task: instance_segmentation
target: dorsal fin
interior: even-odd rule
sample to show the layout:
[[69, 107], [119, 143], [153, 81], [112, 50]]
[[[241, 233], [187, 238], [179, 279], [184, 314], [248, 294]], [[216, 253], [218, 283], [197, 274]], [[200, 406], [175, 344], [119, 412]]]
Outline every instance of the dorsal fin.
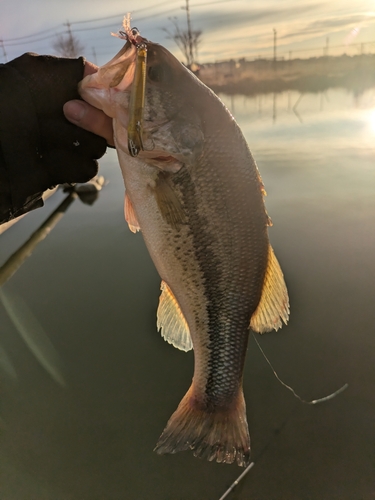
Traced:
[[126, 192], [125, 194], [125, 202], [124, 207], [125, 215], [125, 219], [127, 222], [130, 230], [134, 233], [141, 230], [135, 214], [133, 206]]
[[159, 300], [159, 304], [157, 312], [157, 327], [161, 332], [162, 337], [169, 343], [180, 350], [187, 351], [191, 350], [193, 348], [189, 330], [186, 320], [174, 295], [166, 283], [162, 280], [161, 287], [162, 292]]
[[251, 318], [250, 324], [250, 328], [256, 332], [263, 333], [274, 329], [277, 330], [282, 327], [282, 320], [286, 324], [289, 317], [289, 298], [282, 271], [271, 246], [269, 246], [268, 261], [261, 297], [257, 308]]

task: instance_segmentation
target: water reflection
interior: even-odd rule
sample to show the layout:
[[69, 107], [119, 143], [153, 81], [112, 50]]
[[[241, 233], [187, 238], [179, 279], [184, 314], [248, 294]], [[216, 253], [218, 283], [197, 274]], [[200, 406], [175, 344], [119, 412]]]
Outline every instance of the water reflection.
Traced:
[[301, 93], [297, 91], [288, 91], [275, 94], [264, 94], [253, 96], [234, 95], [230, 96], [221, 93], [220, 97], [231, 111], [240, 125], [252, 151], [262, 149], [271, 151], [276, 148], [284, 150], [297, 151], [306, 151], [316, 147], [316, 142], [321, 140], [325, 148], [333, 149], [339, 147], [369, 150], [373, 151], [374, 145], [375, 87], [364, 92], [359, 96], [344, 89], [330, 89], [319, 94], [315, 93]]
[[[62, 386], [66, 385], [61, 366], [61, 360], [56, 350], [50, 341], [47, 335], [39, 321], [26, 303], [19, 295], [0, 289], [0, 301], [5, 309], [15, 328], [27, 346], [43, 368], [47, 371], [54, 381]], [[16, 371], [5, 356], [3, 364], [4, 368], [8, 368], [8, 374]]]
[[[65, 214], [73, 202], [78, 198], [84, 203], [91, 206], [97, 199], [100, 191], [106, 182], [103, 176], [97, 176], [87, 183], [64, 187], [64, 192], [68, 192], [68, 195], [52, 213], [29, 238], [25, 243], [16, 250], [0, 268], [0, 288], [8, 281], [30, 255], [39, 243], [44, 240], [55, 227]], [[12, 226], [15, 221], [12, 221]]]
[[[78, 198], [85, 204], [91, 205], [97, 200], [99, 192], [106, 183], [104, 176], [97, 176], [89, 182], [65, 187], [63, 191], [69, 193], [65, 198], [51, 214], [37, 229], [6, 261], [0, 268], [0, 301], [16, 330], [32, 353], [41, 365], [59, 385], [65, 386], [65, 381], [62, 374], [61, 361], [58, 354], [37, 318], [25, 301], [18, 295], [5, 290], [4, 286], [31, 255], [37, 246], [45, 239], [61, 220], [74, 201]], [[17, 379], [17, 374], [10, 358], [0, 344], [0, 367], [10, 378]]]
[[48, 218], [29, 238], [21, 247], [16, 250], [0, 268], [0, 287], [4, 285], [13, 275], [30, 255], [38, 244], [45, 239], [50, 232], [58, 223], [71, 205], [77, 197], [77, 194], [73, 192], [66, 197], [63, 201], [53, 212]]
[[16, 380], [17, 378], [17, 374], [14, 366], [10, 358], [3, 347], [0, 344], [0, 368], [3, 372], [5, 374], [12, 379]]
[[[371, 498], [375, 478], [373, 460], [375, 349], [373, 298], [375, 294], [374, 250], [375, 246], [375, 155], [374, 136], [375, 88], [356, 96], [342, 88], [318, 94], [289, 91], [277, 94], [221, 96], [238, 120], [257, 162], [267, 190], [266, 206], [274, 224], [269, 233], [284, 271], [291, 298], [291, 322], [285, 330], [257, 338], [280, 377], [306, 400], [335, 391], [346, 380], [350, 388], [332, 401], [314, 408], [301, 405], [278, 384], [254, 342], [250, 341], [244, 381], [254, 467], [235, 494], [240, 498], [300, 500], [304, 498], [334, 499]], [[110, 182], [92, 208], [76, 202], [43, 244], [39, 245], [7, 284], [8, 290], [23, 298], [45, 329], [63, 364], [66, 390], [54, 383], [20, 338], [4, 309], [0, 308], [1, 345], [17, 374], [17, 384], [1, 383], [1, 416], [8, 426], [0, 438], [0, 464], [6, 464], [6, 473], [0, 482], [0, 496], [10, 500], [144, 499], [218, 499], [238, 475], [238, 469], [199, 461], [188, 454], [160, 457], [151, 452], [163, 426], [191, 381], [193, 356], [179, 352], [164, 342], [156, 330], [156, 311], [161, 284], [140, 236], [128, 232], [123, 213], [124, 185], [114, 152], [110, 151], [101, 162], [101, 171]], [[40, 209], [1, 235], [0, 258], [4, 262], [33, 227], [38, 227], [47, 215]], [[292, 110], [295, 105], [301, 121]]]

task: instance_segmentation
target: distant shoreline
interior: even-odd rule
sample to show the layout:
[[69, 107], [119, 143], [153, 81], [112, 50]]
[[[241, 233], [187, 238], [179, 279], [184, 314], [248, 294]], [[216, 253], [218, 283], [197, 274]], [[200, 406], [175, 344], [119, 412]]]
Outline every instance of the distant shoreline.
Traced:
[[375, 86], [375, 54], [352, 56], [343, 55], [338, 57], [328, 56], [306, 59], [277, 60], [261, 59], [250, 61], [242, 59], [202, 65], [199, 70], [198, 75], [203, 82], [217, 93], [253, 95], [253, 94], [279, 92], [287, 90], [298, 90], [302, 92], [320, 92], [333, 87], [345, 88], [354, 92], [360, 93], [367, 89]]

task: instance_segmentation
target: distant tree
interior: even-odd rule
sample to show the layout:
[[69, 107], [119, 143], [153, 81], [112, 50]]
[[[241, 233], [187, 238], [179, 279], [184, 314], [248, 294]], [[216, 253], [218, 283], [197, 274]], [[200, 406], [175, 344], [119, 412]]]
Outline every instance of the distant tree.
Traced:
[[52, 45], [57, 54], [64, 57], [70, 57], [72, 58], [77, 57], [82, 54], [84, 50], [84, 46], [76, 36], [72, 34], [70, 27], [70, 23], [67, 22], [68, 31], [66, 35], [59, 35], [53, 43]]
[[169, 18], [172, 23], [174, 27], [173, 31], [167, 28], [162, 29], [168, 34], [167, 38], [171, 39], [175, 42], [182, 52], [186, 61], [187, 67], [192, 68], [193, 63], [197, 62], [198, 56], [198, 48], [202, 40], [201, 38], [202, 32], [201, 30], [191, 30], [189, 25], [187, 30], [181, 30], [178, 24], [177, 17]]

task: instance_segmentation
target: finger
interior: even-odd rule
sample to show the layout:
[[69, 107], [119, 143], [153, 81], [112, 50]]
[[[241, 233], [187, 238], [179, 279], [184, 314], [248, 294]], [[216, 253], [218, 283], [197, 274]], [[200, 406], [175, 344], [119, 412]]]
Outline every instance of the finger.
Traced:
[[71, 122], [81, 127], [86, 130], [94, 133], [106, 139], [109, 146], [114, 146], [112, 119], [106, 115], [100, 110], [81, 100], [72, 100], [65, 103], [63, 110], [66, 118]]
[[83, 77], [96, 73], [98, 70], [98, 66], [91, 62], [86, 60], [84, 64], [84, 70]]

